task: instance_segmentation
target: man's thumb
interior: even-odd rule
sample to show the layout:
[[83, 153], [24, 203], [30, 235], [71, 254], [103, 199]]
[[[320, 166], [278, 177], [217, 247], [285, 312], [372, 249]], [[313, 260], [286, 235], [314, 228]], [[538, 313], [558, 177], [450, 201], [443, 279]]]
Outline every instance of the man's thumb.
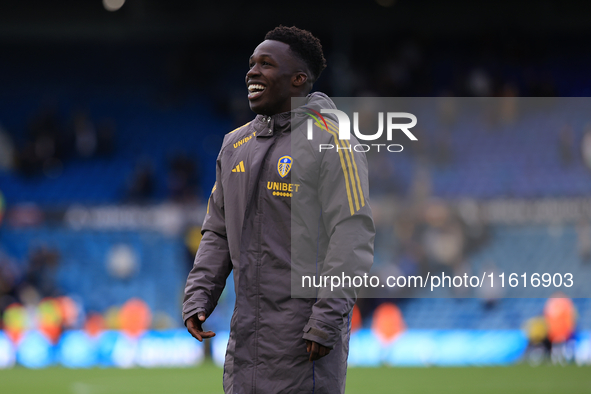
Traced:
[[202, 312], [201, 311], [198, 315], [198, 319], [202, 322], [206, 321], [205, 320], [205, 314]]

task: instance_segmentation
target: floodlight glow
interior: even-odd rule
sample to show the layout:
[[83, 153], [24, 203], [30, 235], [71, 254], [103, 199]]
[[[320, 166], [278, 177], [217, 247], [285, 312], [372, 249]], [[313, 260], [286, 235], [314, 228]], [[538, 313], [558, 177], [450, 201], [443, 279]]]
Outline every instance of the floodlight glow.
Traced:
[[124, 5], [125, 1], [126, 0], [103, 0], [103, 5], [106, 10], [113, 12], [118, 10]]

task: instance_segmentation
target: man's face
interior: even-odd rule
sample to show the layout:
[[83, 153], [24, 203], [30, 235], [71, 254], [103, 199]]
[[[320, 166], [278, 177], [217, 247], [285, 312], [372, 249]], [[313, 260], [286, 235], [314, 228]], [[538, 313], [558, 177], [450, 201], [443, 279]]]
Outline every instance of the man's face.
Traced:
[[292, 78], [299, 72], [303, 71], [302, 66], [303, 62], [293, 55], [288, 44], [272, 40], [266, 40], [257, 46], [249, 60], [249, 69], [245, 79], [248, 90], [248, 96], [250, 107], [256, 114], [271, 115], [291, 110], [291, 97], [300, 95], [300, 90], [293, 85]]

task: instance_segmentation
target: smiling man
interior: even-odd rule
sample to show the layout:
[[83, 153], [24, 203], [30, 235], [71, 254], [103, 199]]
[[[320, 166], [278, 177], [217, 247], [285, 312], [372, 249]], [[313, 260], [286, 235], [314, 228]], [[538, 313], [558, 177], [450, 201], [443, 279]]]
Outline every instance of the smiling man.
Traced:
[[[341, 152], [319, 152], [312, 147], [319, 143], [348, 144], [337, 139], [335, 119], [329, 119], [331, 127], [315, 124], [313, 141], [297, 137], [306, 136], [307, 109], [318, 112], [323, 108], [335, 108], [334, 104], [324, 93], [309, 93], [326, 65], [319, 40], [305, 30], [281, 26], [269, 32], [250, 58], [246, 81], [250, 107], [257, 115], [253, 121], [227, 134], [217, 160], [216, 181], [209, 200], [202, 229], [203, 237], [186, 285], [183, 318], [190, 333], [199, 341], [215, 336], [213, 332], [204, 330], [202, 326], [215, 307], [232, 270], [237, 297], [226, 354], [223, 385], [226, 394], [261, 393], [344, 393], [351, 313], [357, 295], [353, 292], [339, 298], [326, 297], [327, 293], [313, 293], [307, 298], [293, 298], [292, 268], [296, 263], [314, 274], [339, 274], [339, 267], [352, 264], [358, 273], [367, 273], [373, 261], [373, 240], [375, 232], [368, 201], [367, 164], [363, 153]], [[291, 97], [301, 97], [304, 107], [291, 110]], [[293, 216], [292, 207], [297, 207], [300, 214]]]

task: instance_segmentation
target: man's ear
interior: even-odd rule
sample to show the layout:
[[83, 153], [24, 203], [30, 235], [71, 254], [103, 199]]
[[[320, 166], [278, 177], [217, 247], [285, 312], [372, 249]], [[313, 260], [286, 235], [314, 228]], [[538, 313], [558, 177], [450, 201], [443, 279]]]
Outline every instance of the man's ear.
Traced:
[[306, 73], [302, 72], [297, 72], [292, 78], [292, 83], [294, 87], [301, 87], [308, 82], [308, 76]]

